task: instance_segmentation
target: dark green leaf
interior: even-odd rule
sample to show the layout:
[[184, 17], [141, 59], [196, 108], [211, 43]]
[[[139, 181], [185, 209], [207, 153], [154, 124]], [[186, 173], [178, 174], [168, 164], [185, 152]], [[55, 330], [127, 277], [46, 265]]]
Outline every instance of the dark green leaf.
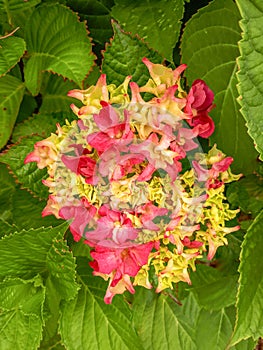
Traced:
[[70, 106], [71, 102], [80, 107], [81, 103], [72, 98], [67, 96], [68, 91], [77, 88], [76, 84], [64, 79], [60, 76], [55, 75], [46, 73], [44, 77], [40, 93], [41, 93], [42, 97], [42, 102], [39, 112], [49, 114], [51, 113], [66, 112], [71, 115], [71, 110]]
[[240, 208], [244, 213], [251, 214], [255, 217], [263, 208], [263, 180], [261, 177], [251, 174], [235, 183], [231, 183], [227, 191], [227, 197], [229, 202], [233, 205]]
[[139, 85], [143, 85], [148, 81], [149, 77], [148, 71], [146, 67], [142, 62], [142, 58], [146, 57], [154, 63], [161, 63], [162, 59], [156, 52], [149, 49], [141, 40], [136, 37], [132, 37], [128, 34], [124, 33], [117, 24], [113, 21], [114, 37], [110, 45], [107, 46], [104, 55], [104, 60], [102, 66], [102, 71], [107, 74], [107, 82], [116, 84], [117, 85], [122, 83], [127, 75], [131, 75], [133, 80], [137, 82]]
[[104, 46], [106, 41], [111, 37], [113, 33], [111, 23], [111, 17], [108, 9], [101, 1], [95, 0], [67, 0], [67, 5], [71, 7], [74, 11], [78, 12], [82, 20], [87, 20], [88, 28], [90, 32], [90, 35], [94, 41]]
[[255, 340], [262, 336], [263, 332], [263, 320], [262, 315], [263, 303], [262, 305], [263, 297], [263, 279], [262, 275], [263, 265], [262, 252], [263, 240], [262, 229], [263, 211], [262, 211], [256, 218], [250, 227], [243, 242], [240, 260], [241, 261], [239, 270], [240, 274], [239, 287], [237, 299], [237, 316], [235, 330], [231, 343], [235, 344], [244, 339], [251, 337]]
[[25, 157], [34, 150], [34, 144], [42, 139], [39, 135], [34, 135], [23, 139], [17, 144], [13, 146], [5, 153], [0, 156], [0, 162], [7, 164], [19, 182], [23, 187], [28, 189], [40, 198], [47, 199], [48, 195], [48, 191], [47, 187], [42, 184], [42, 179], [47, 177], [46, 169], [38, 169], [35, 162], [26, 164], [24, 164]]
[[93, 63], [94, 57], [91, 51], [91, 44], [86, 32], [85, 24], [78, 21], [77, 15], [67, 8], [61, 5], [57, 4], [55, 5], [44, 5], [36, 8], [31, 17], [26, 28], [25, 33], [28, 51], [30, 58], [26, 64], [25, 69], [25, 79], [27, 87], [34, 96], [40, 91], [41, 81], [41, 72], [46, 71], [50, 71], [61, 75], [74, 81], [80, 86], [85, 77], [89, 71]]
[[179, 0], [146, 1], [134, 0], [136, 1], [122, 0], [115, 0], [116, 5], [112, 9], [112, 15], [121, 25], [125, 30], [133, 34], [137, 34], [149, 44], [149, 46], [156, 50], [172, 63], [173, 59], [173, 49], [178, 39], [180, 32], [181, 24], [180, 20], [182, 19], [184, 10], [184, 0]]
[[25, 87], [23, 82], [12, 76], [6, 75], [0, 79], [0, 148], [2, 148], [7, 142], [10, 136], [18, 114], [19, 109], [23, 96]]
[[223, 273], [216, 269], [208, 266], [203, 265], [199, 265], [196, 270], [191, 276], [192, 285], [191, 292], [195, 295], [199, 305], [209, 310], [219, 310], [234, 304], [236, 300], [237, 284], [238, 275], [234, 275], [225, 276]]
[[255, 168], [256, 164], [255, 160], [257, 156], [252, 140], [248, 135], [244, 120], [239, 110], [239, 105], [236, 100], [238, 96], [236, 86], [237, 82], [236, 73], [237, 69], [236, 58], [239, 54], [237, 42], [241, 39], [239, 24], [240, 17], [235, 3], [231, 0], [223, 0], [221, 1], [213, 1], [208, 6], [203, 8], [196, 14], [192, 18], [186, 25], [182, 40], [181, 50], [182, 54], [182, 61], [188, 65], [186, 73], [189, 83], [196, 79], [203, 79], [215, 93], [215, 100], [216, 108], [210, 112], [216, 124], [216, 129], [211, 139], [224, 152], [234, 157], [234, 162], [232, 168], [237, 172], [241, 172], [245, 174], [251, 173]]
[[247, 123], [249, 133], [255, 142], [255, 146], [259, 153], [262, 161], [263, 159], [263, 123], [262, 110], [263, 88], [262, 76], [263, 74], [263, 60], [262, 56], [263, 52], [262, 38], [263, 32], [262, 22], [263, 16], [263, 4], [261, 0], [238, 0], [237, 3], [242, 17], [241, 26], [243, 33], [242, 39], [239, 44], [241, 56], [238, 61], [241, 70], [238, 72], [239, 90], [241, 97], [239, 100], [242, 107], [241, 111]]
[[0, 42], [0, 77], [5, 74], [13, 67], [14, 67], [23, 55], [25, 51], [26, 47], [25, 42], [23, 39], [16, 37], [8, 37]]

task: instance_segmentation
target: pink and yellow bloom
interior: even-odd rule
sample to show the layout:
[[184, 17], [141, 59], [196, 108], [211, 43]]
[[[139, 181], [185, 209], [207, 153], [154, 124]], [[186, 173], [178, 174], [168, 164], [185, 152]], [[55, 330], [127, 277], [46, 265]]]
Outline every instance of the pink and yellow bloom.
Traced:
[[[227, 244], [227, 234], [238, 230], [238, 226], [228, 227], [227, 222], [236, 216], [237, 211], [229, 208], [224, 195], [225, 183], [237, 180], [240, 176], [233, 175], [229, 168], [233, 159], [226, 156], [214, 146], [206, 155], [200, 149], [198, 137], [207, 138], [214, 132], [214, 122], [209, 114], [213, 106], [214, 94], [202, 80], [195, 80], [188, 93], [182, 89], [180, 79], [187, 65], [182, 65], [174, 70], [159, 64], [154, 64], [144, 57], [143, 61], [149, 70], [150, 78], [144, 86], [139, 86], [134, 82], [130, 82], [131, 98], [128, 93], [129, 75], [119, 87], [107, 85], [106, 76], [102, 74], [96, 85], [84, 90], [71, 90], [68, 95], [78, 99], [84, 104], [80, 109], [71, 105], [79, 120], [57, 127], [57, 134], [35, 144], [34, 150], [26, 157], [25, 163], [36, 161], [39, 168], [46, 168], [50, 177], [42, 182], [49, 187], [50, 196], [42, 215], [52, 215], [69, 221], [70, 230], [75, 241], [82, 239], [91, 247], [91, 266], [96, 276], [100, 276], [109, 282], [105, 297], [105, 303], [111, 303], [113, 297], [127, 290], [131, 293], [135, 292], [134, 286], [141, 285], [147, 288], [155, 288], [158, 293], [182, 281], [190, 284], [189, 269], [195, 270], [195, 262], [202, 258], [213, 259], [218, 247]], [[152, 94], [152, 98], [146, 102], [143, 97], [144, 92]]]

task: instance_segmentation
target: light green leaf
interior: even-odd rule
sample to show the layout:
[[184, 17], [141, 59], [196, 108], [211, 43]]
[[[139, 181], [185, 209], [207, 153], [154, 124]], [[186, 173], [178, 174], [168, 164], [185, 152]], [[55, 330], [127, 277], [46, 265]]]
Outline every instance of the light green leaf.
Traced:
[[132, 37], [128, 34], [124, 33], [117, 24], [113, 22], [114, 37], [110, 45], [107, 46], [104, 55], [104, 60], [102, 66], [102, 71], [107, 74], [107, 82], [116, 84], [117, 85], [121, 84], [124, 80], [126, 76], [131, 75], [133, 80], [137, 82], [140, 86], [144, 84], [149, 80], [149, 74], [147, 68], [142, 62], [142, 58], [146, 57], [154, 63], [161, 63], [162, 59], [157, 52], [150, 50], [138, 37]]
[[26, 47], [25, 41], [23, 39], [16, 37], [8, 37], [0, 42], [0, 77], [5, 74], [13, 67], [14, 67], [23, 55], [25, 51]]
[[34, 315], [24, 315], [23, 312], [18, 309], [13, 310], [0, 313], [0, 341], [2, 349], [7, 350], [12, 350], [16, 349], [23, 350], [33, 350], [37, 349], [40, 343], [42, 330], [42, 322], [40, 318]]
[[82, 286], [78, 293], [78, 297], [69, 303], [65, 303], [62, 308], [62, 313], [60, 323], [60, 331], [63, 343], [67, 350], [93, 350], [101, 349], [114, 350], [118, 349], [127, 350], [133, 349], [140, 350], [142, 349], [140, 342], [131, 324], [131, 313], [126, 303], [124, 302], [122, 297], [115, 296], [112, 305], [105, 305], [103, 299], [107, 286], [107, 284], [97, 277], [92, 277], [92, 273], [87, 260], [83, 258], [79, 258], [77, 262], [79, 266], [78, 272]]
[[81, 103], [75, 99], [67, 96], [68, 91], [77, 88], [76, 84], [64, 79], [60, 76], [55, 75], [46, 73], [44, 77], [40, 93], [41, 93], [42, 97], [42, 103], [40, 109], [40, 113], [47, 113], [45, 114], [51, 113], [66, 112], [71, 115], [71, 110], [70, 106], [71, 102], [80, 107]]
[[211, 138], [212, 142], [216, 142], [219, 148], [227, 154], [235, 158], [232, 168], [234, 171], [249, 174], [255, 169], [256, 164], [255, 160], [257, 156], [252, 140], [248, 135], [244, 120], [239, 110], [239, 105], [236, 100], [238, 96], [238, 92], [236, 88], [237, 81], [236, 74], [237, 69], [236, 58], [239, 54], [237, 42], [241, 39], [239, 24], [240, 15], [235, 4], [232, 0], [224, 0], [220, 1], [213, 1], [207, 6], [198, 11], [186, 25], [183, 36], [181, 48], [182, 58], [182, 62], [187, 64], [188, 68], [186, 74], [189, 83], [196, 79], [203, 79], [214, 92], [216, 108], [210, 112], [216, 124], [216, 129]]
[[25, 157], [34, 150], [34, 144], [43, 138], [37, 135], [33, 135], [26, 138], [21, 139], [20, 143], [13, 146], [5, 153], [0, 156], [0, 162], [7, 164], [19, 182], [23, 187], [28, 189], [38, 197], [42, 199], [47, 199], [48, 195], [48, 191], [47, 187], [43, 185], [42, 180], [47, 177], [46, 169], [38, 169], [35, 162], [24, 164]]
[[25, 8], [29, 8], [34, 6], [41, 2], [41, 0], [29, 0], [21, 2], [21, 0], [0, 0], [0, 10], [2, 10], [8, 14], [12, 12], [21, 11], [19, 10], [24, 10]]
[[251, 337], [255, 340], [263, 335], [263, 320], [262, 316], [263, 302], [263, 278], [262, 274], [263, 268], [262, 250], [263, 242], [262, 229], [263, 211], [256, 217], [256, 218], [250, 227], [245, 237], [242, 247], [240, 259], [241, 262], [239, 270], [240, 274], [239, 287], [237, 299], [237, 316], [235, 329], [231, 344], [236, 344], [241, 340]]
[[91, 45], [84, 23], [80, 23], [76, 14], [69, 9], [59, 4], [50, 4], [37, 7], [32, 14], [25, 31], [28, 53], [30, 57], [25, 67], [25, 79], [26, 85], [33, 95], [37, 95], [40, 90], [42, 74], [43, 71], [50, 71], [58, 74], [75, 82], [80, 86], [85, 77], [93, 64], [94, 56], [91, 51]]
[[231, 183], [227, 191], [227, 197], [229, 202], [233, 205], [240, 208], [244, 213], [251, 214], [255, 217], [263, 208], [263, 179], [257, 175], [251, 174], [235, 183]]
[[25, 87], [23, 82], [12, 76], [6, 75], [0, 79], [0, 150], [6, 144], [10, 136], [18, 114], [19, 109], [23, 96]]
[[238, 275], [230, 275], [226, 276], [218, 270], [214, 268], [207, 266], [203, 265], [199, 265], [196, 270], [191, 276], [192, 286], [191, 291], [195, 296], [200, 306], [204, 307], [205, 309], [212, 310], [219, 310], [234, 304], [236, 300], [237, 284]]
[[241, 96], [239, 100], [242, 107], [241, 111], [247, 123], [249, 133], [255, 142], [255, 146], [260, 154], [260, 159], [263, 160], [263, 123], [262, 110], [263, 88], [262, 78], [263, 72], [263, 60], [262, 56], [263, 52], [262, 38], [263, 32], [262, 22], [263, 16], [263, 5], [261, 0], [238, 0], [237, 3], [242, 17], [241, 26], [243, 32], [242, 39], [239, 44], [241, 56], [238, 60], [240, 71], [238, 72], [239, 90]]
[[115, 0], [116, 5], [112, 9], [112, 15], [120, 24], [125, 30], [133, 34], [137, 34], [149, 44], [149, 46], [157, 51], [170, 61], [173, 62], [173, 49], [175, 46], [180, 33], [181, 24], [180, 20], [182, 19], [184, 11], [184, 0], [179, 0], [145, 1], [136, 0], [131, 2], [127, 0]]
[[45, 228], [33, 229], [26, 231], [22, 231], [5, 237], [0, 240], [0, 279], [6, 276], [17, 277], [25, 279], [29, 279], [33, 277], [37, 274], [49, 279], [51, 283], [55, 285], [60, 297], [66, 300], [73, 298], [77, 292], [78, 286], [75, 281], [75, 266], [74, 259], [66, 244], [63, 239], [63, 234], [69, 225], [65, 223], [54, 228]]
[[39, 346], [42, 332], [42, 310], [45, 297], [45, 288], [43, 288], [41, 280], [38, 275], [33, 280], [25, 281], [18, 278], [12, 279], [6, 279], [4, 282], [0, 283], [0, 340], [1, 348], [7, 350], [20, 349], [22, 350], [35, 349]]
[[10, 310], [18, 308], [26, 315], [34, 315], [40, 317], [42, 320], [43, 314], [43, 308], [45, 297], [45, 289], [42, 284], [42, 279], [37, 275], [34, 279], [26, 281], [19, 278], [7, 279], [0, 283], [0, 308], [3, 310]]

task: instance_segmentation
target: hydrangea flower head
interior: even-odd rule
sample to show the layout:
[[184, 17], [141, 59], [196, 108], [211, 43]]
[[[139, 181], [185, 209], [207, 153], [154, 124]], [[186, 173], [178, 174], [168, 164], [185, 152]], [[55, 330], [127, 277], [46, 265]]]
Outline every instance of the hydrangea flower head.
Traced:
[[[227, 234], [236, 230], [239, 226], [231, 227], [226, 223], [237, 215], [237, 210], [230, 210], [224, 194], [225, 183], [237, 180], [240, 176], [233, 175], [229, 167], [233, 160], [214, 147], [205, 155], [197, 138], [207, 138], [214, 132], [214, 123], [209, 113], [213, 107], [213, 93], [202, 80], [196, 80], [187, 93], [181, 88], [181, 76], [187, 65], [182, 65], [173, 70], [143, 58], [151, 76], [145, 86], [140, 87], [128, 76], [120, 86], [107, 85], [106, 76], [102, 74], [96, 85], [84, 90], [70, 90], [69, 95], [82, 101], [83, 107], [70, 106], [79, 119], [64, 126], [57, 125], [57, 133], [35, 144], [34, 150], [26, 157], [25, 162], [37, 162], [39, 168], [47, 167], [49, 178], [43, 181], [50, 193], [43, 215], [52, 215], [70, 221], [70, 229], [76, 242], [82, 238], [91, 248], [91, 266], [95, 274], [109, 281], [105, 297], [105, 303], [111, 303], [113, 297], [127, 290], [131, 293], [135, 292], [134, 286], [140, 285], [160, 292], [168, 288], [173, 289], [175, 283], [182, 281], [190, 284], [189, 269], [195, 270], [195, 261], [205, 258], [212, 260], [218, 247], [227, 244]], [[144, 93], [152, 94], [150, 100], [144, 101]], [[130, 85], [131, 96], [127, 93]]]

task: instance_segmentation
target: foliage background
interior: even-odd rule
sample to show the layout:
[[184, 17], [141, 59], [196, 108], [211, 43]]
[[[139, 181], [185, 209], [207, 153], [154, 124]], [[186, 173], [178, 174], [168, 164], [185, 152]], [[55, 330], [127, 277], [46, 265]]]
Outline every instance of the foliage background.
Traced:
[[[263, 96], [263, 4], [261, 0], [187, 0], [134, 0], [65, 0], [59, 1], [45, 0], [0, 0], [0, 105], [0, 176], [1, 180], [0, 195], [0, 349], [60, 349], [77, 350], [156, 349], [253, 350], [259, 337], [263, 335], [263, 269], [262, 250], [263, 188], [262, 184], [263, 128], [262, 106]], [[131, 75], [140, 86], [148, 80], [148, 71], [140, 60], [145, 56], [157, 64], [163, 62], [172, 67], [185, 62], [188, 66], [185, 76], [189, 87], [195, 79], [202, 78], [214, 90], [217, 108], [211, 112], [216, 125], [216, 131], [204, 148], [215, 143], [227, 154], [234, 157], [233, 170], [245, 174], [242, 179], [228, 187], [228, 199], [234, 208], [241, 207], [239, 219], [241, 231], [228, 235], [229, 246], [220, 248], [211, 265], [198, 265], [196, 273], [192, 274], [192, 286], [178, 284], [170, 294], [158, 294], [138, 287], [135, 295], [116, 296], [112, 305], [104, 305], [105, 282], [92, 276], [88, 263], [90, 258], [88, 246], [73, 242], [66, 223], [51, 217], [41, 218], [48, 192], [41, 182], [46, 175], [45, 170], [39, 170], [34, 163], [24, 165], [23, 160], [32, 149], [35, 142], [55, 131], [56, 122], [64, 123], [65, 118], [72, 120], [74, 116], [68, 105], [76, 100], [66, 96], [69, 89], [86, 87], [95, 83], [101, 72], [106, 73], [108, 83], [120, 84], [126, 75]], [[174, 298], [181, 300], [182, 306], [175, 303]], [[18, 28], [12, 35], [4, 37]]]

